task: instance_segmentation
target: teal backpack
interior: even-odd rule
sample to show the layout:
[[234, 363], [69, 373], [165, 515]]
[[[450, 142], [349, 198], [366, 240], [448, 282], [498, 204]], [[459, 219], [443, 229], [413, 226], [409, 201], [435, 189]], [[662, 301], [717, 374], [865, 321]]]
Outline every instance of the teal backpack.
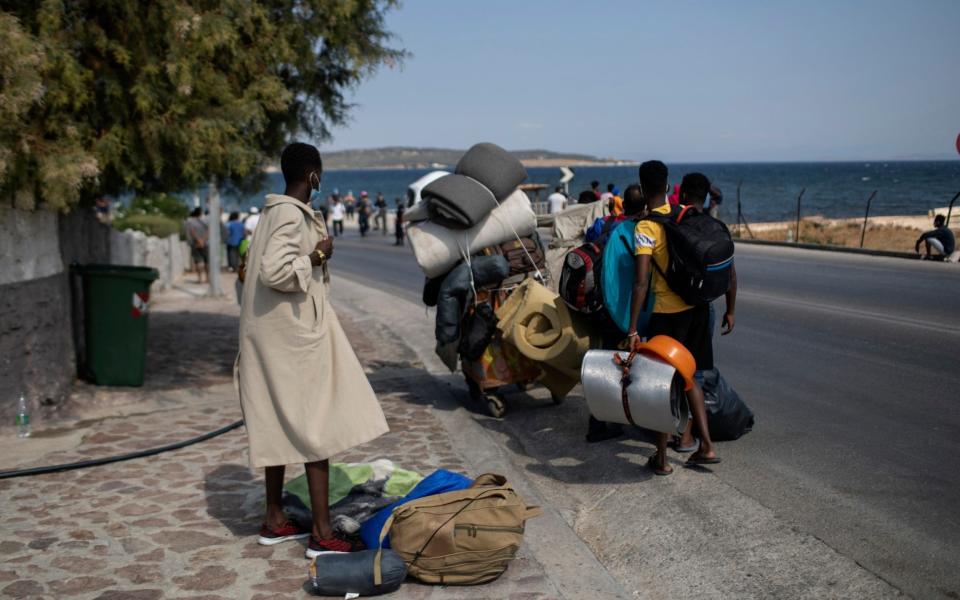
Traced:
[[[626, 334], [629, 326], [631, 305], [635, 274], [634, 233], [637, 221], [633, 218], [621, 223], [612, 231], [603, 251], [602, 270], [602, 289], [604, 305], [610, 317], [620, 330]], [[649, 322], [654, 303], [654, 296], [651, 284], [638, 321], [637, 331], [643, 336]]]

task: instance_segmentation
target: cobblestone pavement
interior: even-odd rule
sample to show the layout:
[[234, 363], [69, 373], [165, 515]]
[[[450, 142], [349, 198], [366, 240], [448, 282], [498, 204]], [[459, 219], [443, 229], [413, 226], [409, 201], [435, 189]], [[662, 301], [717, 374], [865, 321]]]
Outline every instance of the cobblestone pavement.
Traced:
[[[157, 456], [82, 470], [0, 481], [0, 596], [15, 598], [179, 599], [282, 598], [307, 596], [307, 564], [299, 541], [266, 548], [255, 543], [263, 502], [262, 473], [248, 470], [245, 433], [241, 429], [187, 448]], [[101, 408], [183, 386], [189, 387], [188, 402], [162, 404], [151, 412], [39, 430], [29, 442], [39, 449], [33, 464], [52, 464], [118, 454], [177, 441], [224, 426], [242, 416], [228, 375], [235, 345], [236, 307], [225, 301], [198, 301], [174, 292], [160, 297], [152, 317], [149, 367], [155, 375], [142, 390], [81, 389], [77, 398]], [[418, 367], [408, 349], [376, 331], [343, 324], [376, 389], [392, 431], [388, 435], [333, 459], [337, 461], [365, 461], [385, 457], [402, 466], [426, 474], [438, 467], [464, 471], [463, 460], [430, 406], [430, 397], [443, 389]], [[543, 598], [559, 596], [539, 565], [524, 548], [504, 576], [489, 585], [466, 588], [428, 586], [408, 581], [394, 598]], [[82, 440], [70, 448], [43, 453], [44, 440], [81, 428]], [[69, 408], [64, 414], [82, 418], [82, 408]], [[303, 470], [290, 467], [288, 477], [298, 476]]]

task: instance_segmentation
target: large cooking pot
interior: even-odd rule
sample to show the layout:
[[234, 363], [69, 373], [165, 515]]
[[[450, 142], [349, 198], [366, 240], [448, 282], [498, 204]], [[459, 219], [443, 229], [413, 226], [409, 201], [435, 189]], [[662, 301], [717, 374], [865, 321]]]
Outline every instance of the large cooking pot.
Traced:
[[[593, 350], [587, 352], [582, 363], [581, 374], [585, 397], [590, 411], [597, 420], [638, 426], [664, 433], [681, 434], [686, 427], [689, 413], [684, 390], [692, 387], [695, 361], [689, 351], [675, 340], [666, 336], [656, 336], [646, 343], [640, 352], [630, 356], [624, 352]], [[623, 389], [625, 366], [629, 373], [625, 395]]]

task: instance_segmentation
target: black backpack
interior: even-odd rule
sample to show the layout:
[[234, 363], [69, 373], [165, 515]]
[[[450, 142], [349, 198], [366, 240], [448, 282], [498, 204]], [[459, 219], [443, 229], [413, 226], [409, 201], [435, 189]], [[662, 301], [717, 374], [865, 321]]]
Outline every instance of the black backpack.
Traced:
[[709, 303], [729, 290], [734, 253], [734, 244], [728, 229], [724, 223], [689, 206], [674, 206], [669, 215], [652, 213], [643, 218], [663, 224], [670, 259], [665, 273], [654, 260], [655, 267], [665, 279], [670, 288], [688, 304], [697, 305]]

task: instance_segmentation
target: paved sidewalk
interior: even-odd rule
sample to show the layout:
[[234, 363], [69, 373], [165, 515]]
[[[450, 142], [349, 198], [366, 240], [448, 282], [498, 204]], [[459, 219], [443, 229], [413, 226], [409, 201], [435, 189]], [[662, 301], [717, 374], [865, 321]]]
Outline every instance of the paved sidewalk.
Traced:
[[[248, 470], [245, 433], [240, 429], [200, 444], [158, 456], [77, 471], [0, 481], [0, 559], [0, 596], [15, 598], [110, 598], [159, 599], [285, 598], [306, 596], [307, 563], [302, 542], [262, 548], [255, 543], [263, 503], [262, 473]], [[236, 344], [236, 305], [230, 301], [202, 299], [177, 291], [158, 296], [151, 317], [149, 376], [144, 389], [109, 390], [80, 385], [74, 404], [55, 416], [65, 420], [38, 429], [29, 441], [4, 439], [0, 444], [4, 467], [53, 464], [123, 453], [178, 441], [224, 426], [242, 417], [229, 375]], [[388, 435], [333, 459], [337, 461], [366, 461], [386, 457], [399, 465], [426, 474], [439, 467], [469, 473], [463, 457], [433, 409], [432, 398], [448, 391], [421, 368], [411, 349], [370, 329], [340, 318], [375, 387], [392, 430]], [[465, 588], [420, 585], [410, 580], [393, 598], [552, 598], [561, 596], [526, 544], [505, 575], [489, 585]], [[303, 470], [291, 467], [287, 477], [298, 476]]]

